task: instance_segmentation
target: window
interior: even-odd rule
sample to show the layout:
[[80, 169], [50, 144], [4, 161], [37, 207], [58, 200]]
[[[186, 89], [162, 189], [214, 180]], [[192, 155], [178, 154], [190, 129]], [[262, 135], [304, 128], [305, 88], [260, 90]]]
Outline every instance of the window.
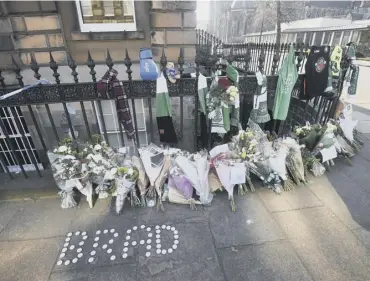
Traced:
[[[101, 103], [103, 116], [109, 142], [110, 146], [117, 148], [123, 146], [120, 139], [119, 122], [117, 118], [116, 109], [115, 103], [111, 100], [107, 101], [102, 101]], [[135, 104], [137, 124], [137, 129], [139, 136], [140, 146], [148, 146], [148, 141], [146, 129], [146, 120], [144, 104], [142, 99], [135, 99]], [[95, 102], [96, 109], [100, 131], [101, 135], [103, 132], [102, 118]], [[133, 143], [127, 139], [126, 134], [124, 133], [124, 140], [126, 146], [131, 146]], [[133, 113], [131, 101], [129, 105], [131, 112]], [[122, 128], [125, 133], [123, 126]]]
[[133, 0], [119, 1], [105, 1], [75, 0], [79, 19], [80, 27], [82, 32], [91, 32], [128, 31], [136, 31], [135, 13]]
[[295, 35], [295, 33], [288, 33], [287, 43], [293, 43]]
[[315, 38], [313, 44], [313, 45], [320, 46], [321, 44], [322, 39], [323, 35], [323, 32], [316, 32]]
[[334, 46], [338, 45], [340, 43], [341, 33], [343, 32], [334, 32], [332, 43], [331, 45]]
[[359, 36], [359, 32], [357, 31], [353, 31], [352, 38], [351, 37], [351, 42], [353, 42], [357, 43], [358, 38]]
[[323, 45], [327, 45], [329, 44], [331, 39], [331, 34], [333, 33], [329, 32], [325, 32], [323, 36]]
[[350, 31], [345, 31], [343, 34], [343, 39], [342, 37], [341, 45], [347, 45], [345, 44], [349, 43]]
[[296, 42], [296, 43], [300, 43], [303, 42], [304, 36], [304, 32], [299, 32], [301, 33], [297, 33]]
[[13, 47], [11, 39], [9, 35], [1, 35], [0, 38], [0, 51], [8, 51], [13, 49]]
[[288, 34], [284, 33], [282, 33], [281, 38], [281, 43], [286, 43]]
[[306, 35], [306, 41], [309, 46], [310, 46], [314, 43], [312, 41], [314, 33], [314, 32], [308, 32]]
[[370, 42], [370, 31], [368, 30], [365, 31], [364, 29], [362, 32], [361, 30], [361, 35], [359, 44], [360, 43], [366, 43]]

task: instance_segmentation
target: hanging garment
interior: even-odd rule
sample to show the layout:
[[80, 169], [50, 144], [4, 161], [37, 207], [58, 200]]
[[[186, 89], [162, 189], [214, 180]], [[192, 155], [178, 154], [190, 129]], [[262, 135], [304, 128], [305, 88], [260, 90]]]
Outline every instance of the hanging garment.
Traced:
[[287, 116], [288, 111], [291, 97], [291, 93], [298, 77], [297, 68], [295, 64], [294, 49], [292, 44], [290, 47], [288, 55], [285, 59], [281, 68], [279, 72], [279, 76], [275, 96], [273, 111], [273, 119], [281, 120], [285, 120]]
[[203, 148], [207, 146], [208, 140], [208, 134], [207, 130], [208, 130], [206, 114], [206, 95], [208, 91], [207, 81], [205, 76], [200, 73], [198, 79], [198, 95], [200, 116], [199, 117], [200, 121], [201, 137], [201, 143]]
[[327, 86], [328, 81], [329, 69], [329, 62], [330, 46], [312, 46], [311, 50], [306, 62], [305, 67], [305, 77], [303, 81], [303, 88], [301, 92], [300, 98], [309, 100], [315, 97], [323, 94]]
[[200, 109], [199, 109], [202, 113], [206, 114], [206, 95], [208, 91], [207, 81], [205, 76], [200, 73], [199, 72], [198, 81], [198, 98], [200, 106]]
[[170, 143], [177, 143], [177, 138], [173, 123], [172, 116], [172, 110], [168, 92], [167, 82], [165, 77], [162, 75], [157, 79], [156, 86], [156, 116], [158, 129], [161, 142]]
[[111, 92], [113, 92], [115, 96], [116, 107], [118, 119], [122, 124], [126, 132], [128, 139], [135, 139], [135, 130], [133, 124], [129, 106], [127, 95], [125, 94], [122, 82], [119, 81], [117, 77], [118, 72], [112, 68], [106, 72], [102, 78], [97, 84], [97, 90], [100, 95], [105, 96], [109, 98]]
[[342, 57], [342, 49], [338, 44], [333, 50], [331, 55], [330, 58], [330, 66], [332, 73], [332, 77], [339, 77], [340, 71], [340, 65]]
[[267, 103], [267, 79], [265, 74], [262, 74], [259, 70], [257, 73], [256, 71], [256, 76], [258, 85], [257, 87], [257, 91], [254, 97], [254, 104], [252, 112], [251, 110], [250, 118], [253, 122], [258, 123], [265, 123], [269, 121], [270, 121], [270, 115], [268, 114]]

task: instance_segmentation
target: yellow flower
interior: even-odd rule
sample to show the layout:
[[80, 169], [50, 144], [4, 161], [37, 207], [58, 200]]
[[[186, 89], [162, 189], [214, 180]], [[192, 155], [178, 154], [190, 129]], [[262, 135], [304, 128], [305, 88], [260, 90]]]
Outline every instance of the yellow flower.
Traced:
[[241, 154], [241, 158], [244, 159], [247, 157], [247, 153], [246, 152], [242, 152]]
[[253, 133], [249, 131], [247, 133], [246, 131], [246, 136], [249, 138], [253, 137]]

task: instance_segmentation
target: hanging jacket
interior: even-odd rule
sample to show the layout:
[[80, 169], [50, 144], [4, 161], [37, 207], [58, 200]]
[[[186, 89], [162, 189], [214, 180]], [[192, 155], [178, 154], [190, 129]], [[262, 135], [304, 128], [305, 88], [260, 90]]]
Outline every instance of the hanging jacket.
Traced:
[[300, 98], [309, 100], [315, 97], [323, 94], [327, 86], [329, 73], [329, 62], [330, 46], [312, 46], [308, 57], [305, 66], [305, 78], [303, 81], [303, 88], [301, 92]]

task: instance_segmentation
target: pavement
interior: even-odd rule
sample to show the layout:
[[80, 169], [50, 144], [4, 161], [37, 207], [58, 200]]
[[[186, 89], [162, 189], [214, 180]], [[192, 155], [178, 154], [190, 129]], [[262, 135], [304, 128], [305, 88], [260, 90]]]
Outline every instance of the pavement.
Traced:
[[322, 177], [309, 177], [311, 184], [298, 187], [280, 196], [265, 188], [258, 188], [256, 192], [236, 197], [237, 212], [231, 212], [226, 193], [216, 194], [211, 207], [199, 207], [193, 212], [186, 205], [164, 204], [165, 212], [159, 212], [154, 208], [136, 208], [125, 205], [122, 216], [114, 213], [114, 200], [106, 199], [98, 200], [92, 210], [84, 200], [74, 209], [60, 209], [60, 198], [32, 198], [28, 200], [0, 200], [0, 281], [11, 281], [35, 280], [40, 281], [111, 281], [157, 280], [185, 281], [189, 280], [216, 281], [359, 281], [370, 280], [370, 167], [370, 132], [367, 124], [370, 120], [370, 111], [354, 105], [354, 118], [359, 120], [359, 127], [365, 137], [365, 144], [360, 153], [354, 157], [352, 167], [339, 158], [333, 168]]

